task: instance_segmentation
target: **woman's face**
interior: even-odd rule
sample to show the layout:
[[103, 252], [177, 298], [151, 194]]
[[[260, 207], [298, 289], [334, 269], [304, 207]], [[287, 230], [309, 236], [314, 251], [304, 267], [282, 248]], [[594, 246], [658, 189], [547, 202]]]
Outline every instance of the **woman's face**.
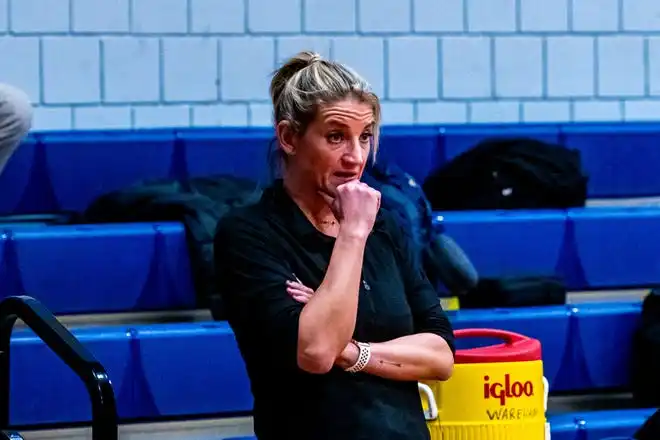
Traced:
[[321, 106], [313, 121], [302, 135], [292, 137], [290, 145], [281, 145], [289, 155], [288, 166], [290, 170], [295, 172], [305, 181], [316, 186], [316, 190], [334, 195], [337, 186], [352, 180], [360, 179], [371, 152], [374, 126], [374, 115], [370, 104], [352, 98]]

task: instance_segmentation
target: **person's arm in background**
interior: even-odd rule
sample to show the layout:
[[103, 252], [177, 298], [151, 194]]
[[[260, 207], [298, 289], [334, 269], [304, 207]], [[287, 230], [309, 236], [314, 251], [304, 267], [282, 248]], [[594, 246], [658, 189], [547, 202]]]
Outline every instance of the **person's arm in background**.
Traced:
[[9, 85], [0, 83], [0, 173], [2, 172], [6, 164], [23, 139], [31, 128], [33, 111], [31, 103], [27, 95], [21, 90]]

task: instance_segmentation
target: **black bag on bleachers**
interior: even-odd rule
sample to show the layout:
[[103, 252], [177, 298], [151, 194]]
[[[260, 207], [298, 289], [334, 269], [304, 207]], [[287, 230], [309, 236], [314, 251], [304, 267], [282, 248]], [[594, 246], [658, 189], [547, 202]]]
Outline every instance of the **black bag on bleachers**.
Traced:
[[484, 140], [431, 173], [424, 183], [423, 188], [434, 211], [500, 209], [562, 208], [584, 206], [586, 200], [588, 178], [582, 170], [581, 159], [579, 151], [528, 138], [498, 138]]
[[459, 300], [461, 309], [523, 307], [553, 305], [565, 305], [567, 292], [565, 285], [560, 279], [550, 276], [514, 276], [495, 279], [491, 278], [481, 278], [476, 287], [468, 291], [466, 295]]
[[660, 290], [654, 289], [643, 301], [640, 326], [636, 330], [633, 337], [632, 346], [631, 384], [633, 397], [637, 405], [644, 407], [660, 407]]
[[262, 191], [258, 184], [249, 180], [226, 175], [219, 176], [198, 177], [185, 180], [159, 180], [139, 183], [130, 187], [105, 194], [94, 200], [83, 214], [83, 221], [89, 223], [145, 222], [172, 221], [184, 223], [187, 234], [187, 241], [191, 266], [199, 307], [210, 307], [216, 319], [222, 319], [222, 306], [220, 297], [215, 290], [216, 286], [213, 252], [213, 244], [216, 227], [220, 218], [233, 208], [255, 202], [261, 197]]

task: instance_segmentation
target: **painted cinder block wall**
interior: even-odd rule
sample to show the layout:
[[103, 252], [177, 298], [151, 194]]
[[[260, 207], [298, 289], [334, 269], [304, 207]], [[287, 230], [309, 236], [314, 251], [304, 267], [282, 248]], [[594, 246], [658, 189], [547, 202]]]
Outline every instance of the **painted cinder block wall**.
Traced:
[[35, 129], [154, 127], [158, 126], [269, 125], [270, 111], [267, 89], [270, 73], [281, 60], [306, 47], [353, 66], [370, 80], [383, 100], [385, 123], [442, 123], [588, 121], [607, 121], [660, 119], [660, 0], [0, 0], [0, 80], [21, 86], [33, 97], [36, 107]]

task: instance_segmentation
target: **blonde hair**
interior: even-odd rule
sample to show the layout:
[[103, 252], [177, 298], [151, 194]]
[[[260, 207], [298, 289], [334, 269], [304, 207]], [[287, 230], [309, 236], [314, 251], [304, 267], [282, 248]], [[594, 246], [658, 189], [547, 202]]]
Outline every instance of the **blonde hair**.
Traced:
[[275, 126], [282, 121], [288, 121], [296, 132], [302, 134], [315, 117], [320, 105], [327, 104], [350, 98], [354, 98], [371, 105], [375, 122], [374, 127], [372, 155], [374, 159], [378, 148], [379, 131], [381, 115], [380, 103], [378, 97], [372, 92], [369, 84], [357, 73], [345, 65], [324, 59], [318, 53], [303, 51], [288, 60], [274, 73], [270, 86], [270, 93], [273, 104]]

